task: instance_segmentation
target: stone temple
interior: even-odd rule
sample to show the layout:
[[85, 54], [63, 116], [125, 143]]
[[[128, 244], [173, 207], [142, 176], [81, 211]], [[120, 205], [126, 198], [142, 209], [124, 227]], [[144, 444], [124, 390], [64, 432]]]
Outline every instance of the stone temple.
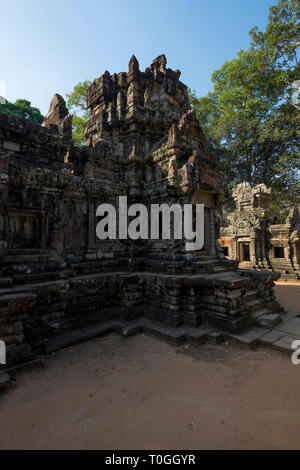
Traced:
[[[54, 95], [47, 117], [41, 127], [8, 115], [0, 115], [0, 337], [7, 345], [7, 369], [39, 360], [43, 355], [74, 343], [115, 331], [125, 335], [141, 331], [149, 332], [176, 343], [182, 341], [201, 342], [207, 335], [207, 326], [218, 332], [237, 333], [259, 323], [260, 319], [281, 310], [274, 297], [273, 285], [279, 274], [237, 269], [237, 261], [226, 259], [219, 244], [220, 206], [223, 195], [223, 182], [214, 156], [207, 152], [204, 136], [197, 118], [190, 108], [186, 86], [180, 80], [180, 71], [168, 69], [166, 57], [161, 54], [143, 73], [135, 56], [130, 59], [128, 73], [111, 74], [107, 72], [91, 85], [87, 97], [90, 118], [85, 127], [85, 147], [74, 147], [71, 136], [71, 118], [62, 97]], [[189, 203], [205, 205], [205, 247], [199, 252], [187, 253], [182, 240], [99, 240], [96, 236], [96, 209], [100, 204], [110, 203], [116, 206], [121, 195], [128, 195], [128, 203], [158, 204]]]
[[233, 191], [233, 195], [236, 205], [236, 210], [228, 214], [220, 231], [220, 243], [227, 258], [238, 260], [240, 268], [249, 269], [277, 271], [288, 277], [300, 278], [300, 206], [291, 208], [284, 224], [280, 222], [280, 215], [270, 208], [272, 197], [271, 189], [262, 184], [253, 187], [248, 183], [241, 183]]

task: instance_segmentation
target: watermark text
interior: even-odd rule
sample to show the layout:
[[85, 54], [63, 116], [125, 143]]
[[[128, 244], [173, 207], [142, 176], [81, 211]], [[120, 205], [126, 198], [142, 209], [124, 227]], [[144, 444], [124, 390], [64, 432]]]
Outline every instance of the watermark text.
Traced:
[[172, 232], [174, 240], [180, 240], [185, 239], [185, 245], [186, 251], [198, 251], [202, 249], [204, 245], [204, 204], [198, 204], [194, 205], [190, 204], [181, 205], [177, 204], [170, 206], [166, 204], [152, 204], [150, 210], [150, 215], [147, 207], [142, 204], [135, 204], [128, 207], [126, 195], [119, 197], [118, 216], [116, 208], [111, 204], [103, 204], [98, 207], [95, 215], [101, 219], [96, 228], [96, 233], [99, 240], [126, 240], [129, 238], [132, 240], [168, 240], [172, 239]]

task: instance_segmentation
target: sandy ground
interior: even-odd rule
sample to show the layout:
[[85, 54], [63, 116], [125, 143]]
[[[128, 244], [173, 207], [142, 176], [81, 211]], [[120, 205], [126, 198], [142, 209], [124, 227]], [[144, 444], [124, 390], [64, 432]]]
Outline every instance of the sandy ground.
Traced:
[[287, 311], [291, 311], [300, 312], [300, 281], [294, 281], [278, 281], [276, 284], [276, 295], [278, 302], [280, 302]]
[[[300, 366], [293, 366], [288, 355], [268, 349], [251, 350], [231, 345], [212, 346], [206, 345], [197, 347], [186, 345], [177, 348], [152, 338], [142, 335], [125, 339], [114, 334], [108, 337], [88, 342], [63, 351], [50, 357], [43, 368], [18, 373], [16, 387], [0, 395], [0, 420], [1, 424], [0, 433], [0, 449], [184, 449], [300, 449]], [[293, 285], [285, 283], [277, 286], [280, 299], [284, 297], [289, 309], [296, 309], [300, 301], [300, 283]]]

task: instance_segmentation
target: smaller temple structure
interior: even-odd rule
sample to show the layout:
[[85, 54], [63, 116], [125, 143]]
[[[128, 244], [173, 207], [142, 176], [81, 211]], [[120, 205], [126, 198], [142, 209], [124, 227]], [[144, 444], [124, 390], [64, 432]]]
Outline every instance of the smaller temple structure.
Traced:
[[259, 184], [254, 187], [246, 182], [236, 186], [233, 191], [233, 196], [236, 206], [236, 210], [225, 217], [222, 223], [219, 241], [225, 256], [230, 259], [238, 260], [240, 268], [266, 270], [278, 271], [286, 275], [300, 277], [300, 206], [291, 208], [285, 223], [279, 223], [280, 219], [278, 214], [269, 207], [272, 197], [271, 189], [264, 184]]

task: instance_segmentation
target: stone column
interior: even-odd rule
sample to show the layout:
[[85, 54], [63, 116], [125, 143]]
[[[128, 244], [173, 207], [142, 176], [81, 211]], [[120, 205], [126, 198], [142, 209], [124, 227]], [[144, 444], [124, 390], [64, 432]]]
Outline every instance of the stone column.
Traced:
[[255, 237], [251, 237], [250, 246], [250, 258], [253, 265], [256, 263], [256, 250]]

